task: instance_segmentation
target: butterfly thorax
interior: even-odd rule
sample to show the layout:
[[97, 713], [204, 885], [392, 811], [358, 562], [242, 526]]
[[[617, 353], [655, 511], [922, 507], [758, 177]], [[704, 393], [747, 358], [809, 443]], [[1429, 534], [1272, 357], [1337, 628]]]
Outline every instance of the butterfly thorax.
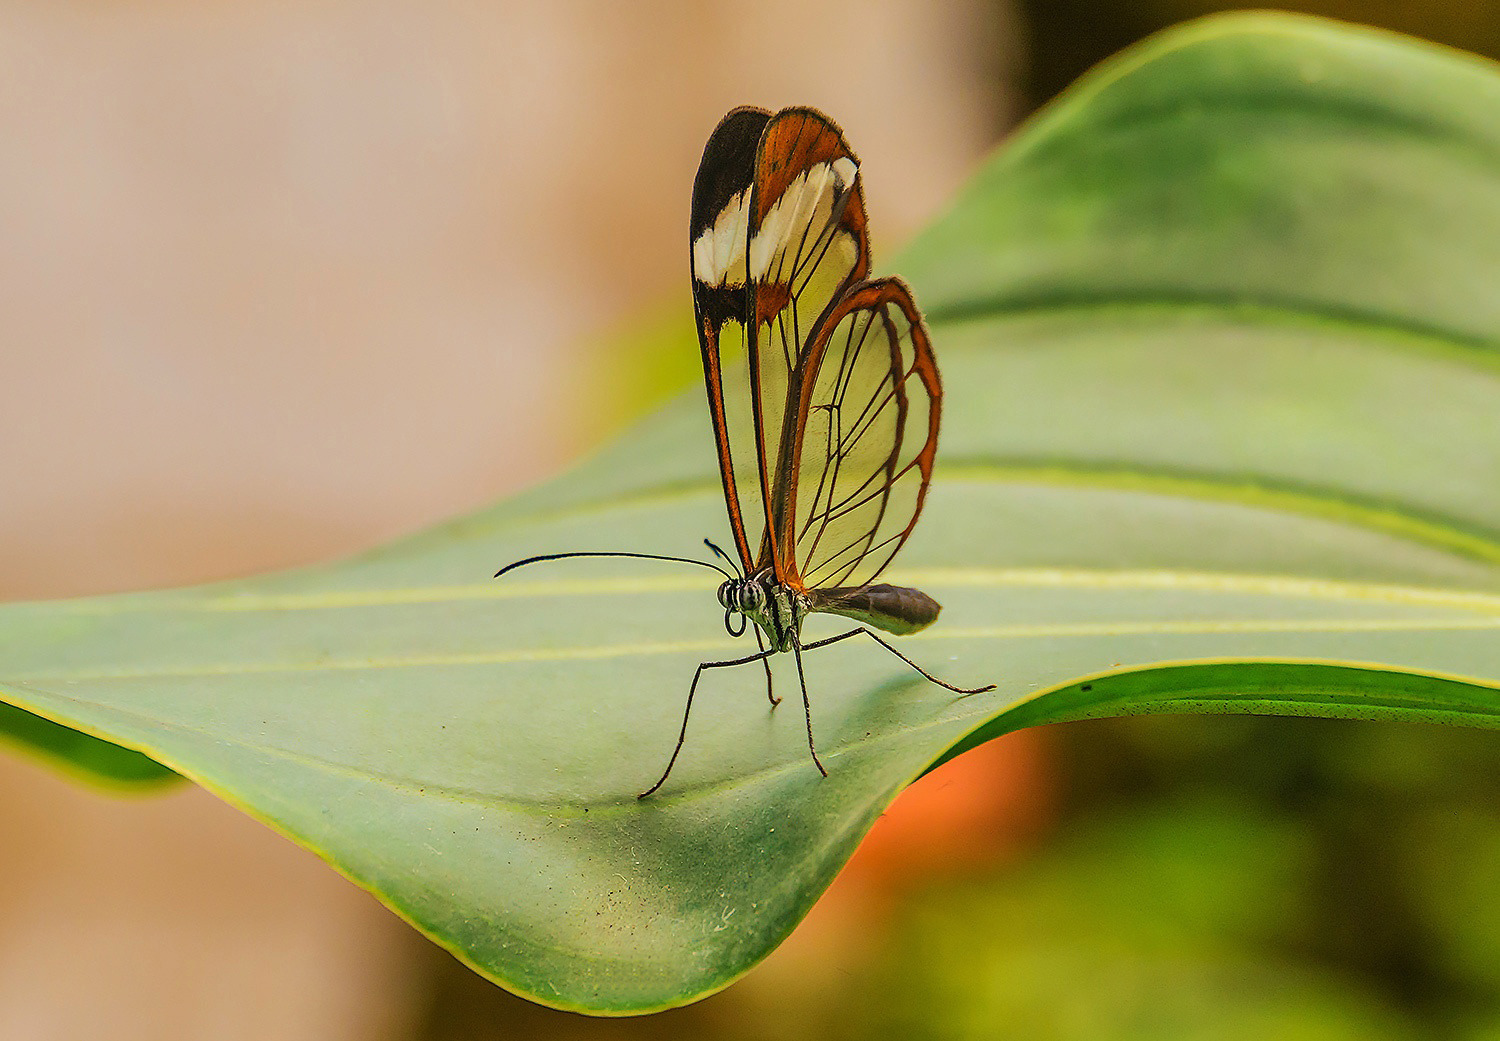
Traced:
[[790, 651], [800, 631], [801, 624], [808, 611], [808, 602], [804, 595], [776, 580], [772, 571], [768, 569], [754, 576], [731, 579], [719, 586], [718, 599], [725, 610], [742, 614], [764, 632], [772, 648], [779, 652]]

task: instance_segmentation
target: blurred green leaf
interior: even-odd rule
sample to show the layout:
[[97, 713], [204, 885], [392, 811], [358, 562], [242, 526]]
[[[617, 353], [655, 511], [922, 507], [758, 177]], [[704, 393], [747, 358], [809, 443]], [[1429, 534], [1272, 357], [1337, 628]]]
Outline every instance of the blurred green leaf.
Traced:
[[954, 1041], [995, 1037], [996, 1024], [1005, 1024], [1006, 1036], [1065, 1041], [1233, 1041], [1263, 1038], [1344, 1041], [1417, 1038], [1426, 1035], [1366, 983], [1318, 964], [1299, 963], [1290, 947], [1274, 941], [1299, 930], [1319, 867], [1314, 837], [1303, 823], [1269, 816], [1251, 801], [1193, 797], [1100, 821], [1085, 814], [1041, 856], [1008, 872], [1003, 886], [990, 881], [917, 894], [903, 906], [880, 967], [864, 985], [864, 1000], [853, 1005], [867, 1025], [859, 1036]]
[[1479, 60], [1381, 34], [1268, 13], [1208, 20], [1159, 37], [1101, 69], [1024, 130], [897, 265], [930, 311], [948, 392], [940, 470], [923, 522], [891, 577], [927, 589], [947, 606], [942, 623], [901, 646], [947, 679], [1000, 684], [994, 693], [962, 699], [918, 680], [877, 647], [845, 643], [808, 658], [826, 781], [808, 763], [797, 711], [769, 712], [754, 668], [709, 675], [680, 764], [658, 799], [636, 801], [668, 756], [694, 664], [734, 653], [704, 575], [612, 559], [534, 569], [492, 584], [495, 567], [528, 554], [572, 548], [688, 553], [725, 527], [705, 413], [696, 395], [676, 403], [564, 480], [347, 563], [195, 589], [0, 609], [0, 691], [20, 710], [152, 757], [311, 848], [492, 979], [549, 1005], [617, 1015], [685, 1003], [732, 982], [790, 932], [897, 791], [944, 756], [1016, 727], [1099, 714], [1199, 711], [1277, 712], [1500, 725], [1500, 293], [1500, 76]]

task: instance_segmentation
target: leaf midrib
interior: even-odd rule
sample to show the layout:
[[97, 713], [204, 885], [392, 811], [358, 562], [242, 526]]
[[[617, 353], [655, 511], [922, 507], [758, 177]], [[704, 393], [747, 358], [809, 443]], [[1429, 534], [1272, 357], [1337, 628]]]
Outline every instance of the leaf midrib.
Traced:
[[[1203, 592], [1291, 596], [1309, 599], [1370, 602], [1500, 613], [1500, 593], [1387, 583], [1357, 582], [1266, 573], [1164, 569], [1101, 569], [1045, 567], [894, 567], [886, 578], [931, 589], [970, 587], [1085, 588], [1098, 591], [1128, 589], [1173, 589]], [[656, 576], [461, 586], [404, 587], [303, 594], [230, 594], [217, 598], [158, 600], [128, 597], [54, 601], [31, 606], [88, 614], [229, 612], [234, 613], [432, 605], [471, 600], [588, 596], [635, 596], [645, 593], [700, 593], [709, 587], [700, 580]]]
[[[20, 680], [28, 683], [172, 679], [230, 675], [303, 674], [410, 668], [439, 668], [512, 665], [698, 653], [709, 654], [734, 645], [721, 638], [714, 640], [588, 645], [528, 650], [371, 658], [323, 659], [313, 662], [249, 662], [135, 669], [83, 670], [23, 673]], [[950, 627], [908, 637], [912, 641], [1043, 639], [1155, 636], [1161, 635], [1326, 632], [1437, 632], [1500, 628], [1500, 617], [1484, 616], [1475, 618], [1337, 618], [1209, 618], [1016, 625], [984, 627]]]

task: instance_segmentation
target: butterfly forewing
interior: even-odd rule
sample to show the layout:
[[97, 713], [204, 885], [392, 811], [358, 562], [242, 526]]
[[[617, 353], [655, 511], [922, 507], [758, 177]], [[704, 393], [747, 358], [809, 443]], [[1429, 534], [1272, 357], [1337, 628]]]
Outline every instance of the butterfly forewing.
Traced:
[[935, 455], [940, 416], [941, 388], [927, 333], [905, 283], [889, 278], [861, 283], [840, 300], [806, 352], [811, 377], [803, 384], [796, 412], [795, 467], [782, 478], [793, 505], [793, 523], [781, 535], [795, 574], [803, 588], [862, 586], [872, 581], [895, 555], [915, 525], [923, 503]]
[[747, 267], [752, 293], [753, 322], [749, 342], [750, 383], [764, 501], [767, 505], [768, 534], [757, 561], [758, 568], [772, 565], [779, 580], [793, 575], [784, 537], [791, 524], [792, 505], [783, 475], [795, 469], [797, 411], [802, 386], [809, 376], [806, 356], [819, 328], [848, 289], [866, 275], [870, 266], [865, 214], [857, 162], [838, 128], [822, 115], [809, 109], [787, 109], [768, 120], [760, 139], [751, 194]]

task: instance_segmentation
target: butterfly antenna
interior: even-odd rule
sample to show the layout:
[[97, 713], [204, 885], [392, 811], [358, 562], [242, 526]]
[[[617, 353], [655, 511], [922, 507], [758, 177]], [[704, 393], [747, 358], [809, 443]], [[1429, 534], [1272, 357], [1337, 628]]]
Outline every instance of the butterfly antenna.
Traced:
[[718, 556], [728, 563], [735, 571], [736, 577], [743, 578], [743, 574], [738, 563], [734, 560], [723, 550], [719, 546], [709, 539], [705, 538], [704, 543], [709, 548]]
[[507, 573], [523, 566], [540, 562], [581, 557], [618, 557], [687, 563], [710, 568], [732, 580], [736, 577], [714, 563], [692, 558], [625, 552], [602, 551], [604, 552], [586, 551], [582, 552], [567, 552], [535, 556], [518, 561], [504, 567], [495, 573], [494, 577], [498, 578]]

